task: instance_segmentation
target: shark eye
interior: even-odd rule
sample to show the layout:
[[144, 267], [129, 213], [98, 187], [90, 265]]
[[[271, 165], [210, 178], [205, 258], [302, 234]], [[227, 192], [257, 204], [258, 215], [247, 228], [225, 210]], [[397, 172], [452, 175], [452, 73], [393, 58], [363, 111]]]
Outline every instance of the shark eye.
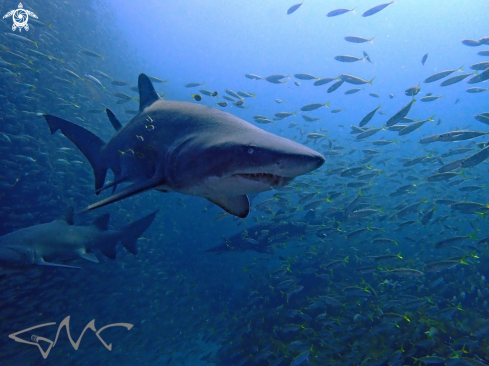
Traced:
[[253, 154], [254, 151], [253, 148], [248, 148], [247, 152], [249, 153], [247, 154]]

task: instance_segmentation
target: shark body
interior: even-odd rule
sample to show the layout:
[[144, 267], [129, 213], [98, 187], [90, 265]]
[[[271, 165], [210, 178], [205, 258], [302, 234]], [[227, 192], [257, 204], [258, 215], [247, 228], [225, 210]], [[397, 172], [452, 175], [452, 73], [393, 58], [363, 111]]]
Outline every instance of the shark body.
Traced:
[[132, 254], [137, 254], [136, 241], [151, 224], [155, 218], [156, 212], [144, 217], [117, 231], [108, 229], [109, 214], [102, 215], [89, 226], [75, 226], [73, 220], [73, 209], [69, 208], [61, 218], [48, 223], [36, 225], [16, 231], [0, 237], [0, 268], [5, 271], [26, 269], [37, 265], [70, 268], [80, 268], [50, 262], [54, 260], [70, 260], [81, 258], [94, 262], [99, 262], [93, 251], [97, 249], [110, 259], [115, 259], [116, 255], [115, 245], [119, 242]]
[[[228, 212], [242, 218], [248, 215], [250, 206], [247, 194], [257, 193], [284, 186], [297, 176], [313, 171], [326, 161], [322, 155], [300, 144], [264, 131], [233, 115], [216, 109], [193, 103], [162, 100], [158, 95], [146, 74], [140, 74], [138, 82], [140, 97], [140, 113], [122, 128], [113, 113], [106, 110], [110, 120], [117, 132], [107, 144], [89, 131], [73, 123], [51, 115], [44, 115], [52, 134], [59, 130], [78, 147], [92, 165], [95, 176], [95, 189], [97, 194], [103, 190], [124, 183], [133, 183], [84, 209], [91, 210], [151, 189], [163, 192], [174, 192], [203, 197], [216, 204]], [[104, 185], [108, 168], [114, 173], [114, 182]]]

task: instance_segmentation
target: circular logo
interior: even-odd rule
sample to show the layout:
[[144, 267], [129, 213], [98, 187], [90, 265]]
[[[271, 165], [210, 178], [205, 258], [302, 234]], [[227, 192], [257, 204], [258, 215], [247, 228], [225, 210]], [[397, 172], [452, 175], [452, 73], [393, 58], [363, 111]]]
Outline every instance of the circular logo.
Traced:
[[25, 9], [20, 8], [16, 10], [15, 11], [13, 15], [13, 22], [16, 27], [22, 28], [26, 26], [28, 21], [28, 14]]

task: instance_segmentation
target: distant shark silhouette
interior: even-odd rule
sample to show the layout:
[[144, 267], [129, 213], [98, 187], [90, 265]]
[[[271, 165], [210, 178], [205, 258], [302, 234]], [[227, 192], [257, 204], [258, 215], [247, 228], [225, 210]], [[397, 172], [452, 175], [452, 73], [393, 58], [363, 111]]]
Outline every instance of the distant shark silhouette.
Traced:
[[[309, 210], [303, 218], [297, 218], [297, 221], [283, 222], [279, 225], [269, 223], [265, 224], [260, 224], [247, 228], [246, 230], [256, 242], [251, 242], [247, 241], [242, 232], [233, 235], [228, 238], [223, 236], [223, 243], [211, 248], [204, 250], [207, 252], [219, 254], [230, 252], [235, 252], [254, 251], [259, 253], [274, 254], [274, 249], [273, 247], [276, 243], [269, 241], [269, 238], [281, 234], [285, 234], [285, 241], [292, 237], [297, 237], [306, 236], [308, 225], [325, 225], [324, 220], [316, 218], [315, 210]], [[267, 231], [267, 235], [257, 241], [258, 236], [264, 231]], [[317, 236], [323, 238], [322, 230], [318, 230]], [[278, 215], [286, 212], [281, 209], [275, 214]], [[328, 227], [324, 226], [323, 230], [332, 230]]]
[[75, 226], [73, 219], [73, 208], [68, 208], [60, 218], [48, 223], [33, 226], [16, 231], [0, 237], [0, 267], [3, 273], [7, 273], [11, 270], [22, 270], [37, 265], [70, 268], [80, 268], [71, 266], [48, 262], [52, 260], [70, 260], [81, 258], [94, 262], [99, 262], [92, 250], [99, 249], [107, 258], [116, 259], [115, 245], [119, 242], [133, 255], [137, 254], [136, 241], [152, 223], [157, 211], [138, 220], [118, 231], [108, 230], [109, 214], [105, 214], [94, 220], [93, 225], [87, 226]]
[[[78, 147], [92, 165], [95, 176], [95, 189], [97, 194], [103, 190], [124, 183], [133, 183], [108, 197], [87, 207], [84, 211], [95, 209], [151, 189], [163, 192], [175, 192], [204, 197], [233, 215], [243, 218], [249, 214], [250, 206], [247, 194], [261, 192], [284, 186], [295, 177], [312, 171], [320, 167], [325, 160], [322, 155], [300, 144], [264, 131], [231, 114], [209, 107], [187, 102], [165, 101], [158, 96], [149, 78], [141, 73], [138, 80], [140, 99], [139, 113], [123, 128], [112, 112], [106, 110], [110, 120], [117, 132], [107, 144], [91, 132], [78, 125], [51, 115], [44, 115], [52, 134], [59, 130]], [[114, 182], [104, 185], [108, 168], [115, 174]]]

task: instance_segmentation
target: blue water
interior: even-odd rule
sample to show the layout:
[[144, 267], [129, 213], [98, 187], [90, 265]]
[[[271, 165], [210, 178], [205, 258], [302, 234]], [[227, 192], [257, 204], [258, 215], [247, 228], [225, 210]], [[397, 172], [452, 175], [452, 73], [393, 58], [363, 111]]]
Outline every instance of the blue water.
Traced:
[[[456, 365], [457, 357], [489, 360], [485, 337], [472, 334], [488, 315], [485, 260], [489, 257], [484, 244], [471, 240], [439, 252], [432, 244], [446, 237], [472, 235], [481, 241], [489, 234], [482, 214], [463, 214], [435, 201], [441, 199], [487, 204], [487, 162], [457, 173], [467, 179], [459, 186], [425, 180], [441, 166], [437, 158], [452, 148], [470, 147], [467, 157], [481, 149], [474, 144], [487, 141], [484, 137], [456, 143], [418, 144], [421, 138], [458, 129], [487, 131], [487, 126], [472, 117], [489, 110], [488, 93], [466, 93], [468, 86], [487, 87], [487, 83], [468, 85], [466, 80], [447, 87], [422, 82], [439, 71], [462, 68], [471, 73], [470, 65], [489, 59], [475, 54], [489, 46], [468, 47], [460, 41], [487, 37], [487, 2], [399, 0], [369, 18], [360, 15], [378, 1], [306, 1], [294, 14], [286, 14], [295, 1], [180, 1], [176, 2], [112, 0], [52, 2], [40, 0], [23, 3], [46, 24], [16, 34], [38, 41], [39, 47], [7, 37], [13, 20], [3, 20], [0, 36], [1, 58], [15, 65], [4, 67], [17, 75], [0, 81], [0, 159], [2, 166], [0, 201], [0, 235], [54, 220], [68, 205], [79, 209], [99, 200], [93, 193], [93, 172], [83, 155], [61, 133], [51, 136], [40, 113], [50, 113], [82, 125], [108, 141], [114, 132], [102, 110], [109, 106], [124, 125], [133, 117], [124, 111], [139, 109], [136, 101], [116, 105], [115, 91], [138, 96], [128, 88], [136, 85], [139, 72], [169, 81], [153, 85], [165, 99], [190, 102], [199, 89], [219, 90], [220, 99], [204, 96], [200, 104], [216, 107], [227, 89], [256, 93], [256, 98], [245, 98], [245, 110], [229, 105], [223, 109], [253, 124], [253, 115], [273, 117], [276, 112], [297, 112], [294, 116], [258, 127], [304, 144], [324, 154], [339, 150], [341, 156], [326, 156], [326, 163], [318, 171], [292, 182], [293, 191], [264, 192], [254, 199], [250, 215], [244, 220], [221, 215], [223, 211], [202, 198], [155, 192], [145, 193], [75, 218], [76, 225], [88, 225], [101, 214], [111, 213], [111, 227], [120, 228], [156, 210], [160, 210], [155, 221], [138, 242], [139, 252], [135, 257], [119, 247], [114, 262], [98, 254], [99, 264], [76, 260], [83, 270], [36, 268], [0, 277], [0, 351], [2, 364], [147, 365], [325, 365], [409, 365], [419, 358], [435, 354]], [[76, 341], [87, 323], [96, 318], [97, 329], [110, 323], [133, 323], [132, 330], [107, 330], [106, 340], [114, 345], [111, 352], [88, 330], [78, 350], [74, 350], [64, 332], [45, 361], [36, 347], [8, 339], [9, 334], [43, 323], [59, 322], [70, 315], [72, 338]], [[310, 192], [317, 192], [316, 201], [342, 191], [342, 196], [315, 209], [322, 222], [312, 222], [274, 243], [272, 255], [249, 250], [220, 254], [204, 252], [223, 243], [223, 236], [239, 242], [242, 237], [258, 238], [257, 224], [279, 233], [280, 226], [304, 221], [305, 208], [298, 200]], [[421, 90], [408, 116], [413, 119], [435, 119], [405, 137], [386, 130], [359, 142], [350, 132], [370, 110], [382, 106], [367, 127], [382, 127], [391, 116], [412, 100], [403, 91], [419, 83]], [[326, 93], [331, 84], [315, 87], [312, 81], [296, 80], [297, 72], [324, 78], [348, 73], [374, 82], [358, 86], [345, 83], [336, 92]], [[455, 269], [414, 277], [393, 278], [386, 267], [424, 270], [426, 264], [458, 257]], [[104, 90], [87, 82], [58, 82], [54, 77], [66, 79], [65, 67], [83, 77], [97, 69], [129, 84], [119, 88], [100, 76]], [[381, 209], [377, 215], [356, 221], [329, 215], [344, 210], [358, 195], [364, 195], [370, 209]], [[377, 177], [367, 179], [367, 189], [346, 188], [352, 180], [333, 171], [364, 165], [381, 171]], [[402, 253], [403, 262], [382, 264], [372, 275], [353, 272], [368, 264], [366, 256]], [[343, 293], [346, 286], [365, 286], [365, 280], [379, 295], [352, 299]], [[397, 327], [383, 329], [382, 314], [391, 312], [409, 316], [411, 322], [400, 320]], [[339, 299], [343, 307], [309, 308], [313, 299], [326, 295]], [[415, 310], [403, 306], [383, 309], [389, 301], [405, 301], [408, 295], [426, 301]], [[245, 74], [290, 76], [283, 85], [245, 78]], [[290, 201], [285, 207], [272, 203], [269, 211], [257, 209], [256, 205], [278, 194]], [[361, 56], [365, 50], [373, 62], [341, 63], [333, 58], [339, 55]], [[423, 201], [419, 209], [405, 218], [395, 218], [397, 207]], [[278, 284], [292, 276], [297, 294], [282, 294]], [[349, 241], [346, 234], [366, 226], [380, 228]], [[404, 169], [402, 159], [427, 156], [424, 164]], [[394, 198], [389, 195], [402, 185], [415, 184], [409, 194]], [[346, 42], [344, 36], [375, 37], [373, 42], [358, 44]], [[329, 107], [303, 113], [299, 109], [307, 104], [329, 102]], [[332, 9], [358, 7], [355, 11], [331, 18], [325, 16]], [[436, 205], [432, 222], [426, 226], [417, 222]], [[374, 235], [395, 240], [397, 244], [373, 245]], [[363, 163], [365, 149], [375, 149], [379, 153], [371, 162]], [[428, 91], [444, 97], [429, 103], [419, 101]], [[0, 3], [2, 14], [19, 6], [14, 0]], [[440, 311], [460, 305], [463, 309], [446, 318]], [[55, 339], [56, 326], [35, 334]], [[457, 190], [465, 184], [482, 186], [472, 193]], [[59, 62], [30, 52], [29, 48], [64, 60]], [[104, 59], [82, 54], [80, 46], [100, 54]], [[370, 144], [377, 139], [396, 142], [385, 147]], [[283, 332], [287, 324], [299, 324], [300, 331]], [[328, 135], [315, 141], [306, 137], [310, 132]], [[20, 61], [7, 50], [28, 57], [32, 62]], [[300, 114], [320, 118], [319, 122], [305, 122]], [[342, 262], [332, 270], [321, 267], [335, 260]], [[184, 88], [190, 82], [205, 83], [205, 87]], [[395, 231], [406, 220], [414, 220], [405, 230]], [[428, 339], [435, 342], [426, 348], [415, 345]], [[23, 83], [36, 86], [22, 96]], [[350, 96], [343, 92], [359, 87], [364, 90]], [[442, 157], [444, 164], [463, 156]], [[316, 320], [323, 311], [329, 324]], [[425, 53], [429, 54], [425, 67], [420, 62]], [[284, 268], [283, 278], [272, 273]], [[273, 215], [290, 214], [282, 221]], [[395, 352], [401, 350], [401, 360], [395, 360]], [[319, 230], [336, 228], [324, 235]], [[300, 355], [310, 352], [307, 362]]]
[[[403, 95], [403, 91], [439, 71], [453, 69], [483, 61], [471, 47], [464, 46], [460, 40], [481, 38], [484, 33], [487, 4], [450, 1], [439, 3], [428, 3], [420, 1], [401, 1], [370, 17], [363, 18], [359, 15], [377, 2], [359, 3], [352, 1], [333, 2], [307, 1], [295, 13], [288, 15], [282, 10], [293, 4], [280, 1], [249, 1], [245, 3], [187, 1], [177, 4], [148, 3], [143, 12], [139, 3], [117, 2], [116, 17], [127, 40], [137, 53], [141, 63], [148, 68], [148, 73], [156, 73], [165, 79], [171, 77], [177, 85], [205, 81], [208, 88], [219, 90], [225, 89], [254, 91], [261, 97], [253, 101], [253, 108], [262, 111], [236, 111], [238, 115], [248, 118], [255, 114], [270, 114], [283, 109], [293, 111], [308, 103], [330, 101], [333, 108], [345, 108], [345, 112], [337, 116], [344, 122], [359, 118], [381, 102], [387, 113], [395, 112], [408, 101]], [[300, 90], [290, 81], [285, 85], [277, 85], [244, 79], [245, 72], [259, 75], [308, 73], [321, 77], [335, 77], [341, 73], [356, 75], [368, 80], [376, 77], [372, 87], [366, 86], [363, 93], [345, 97], [346, 84], [339, 91], [330, 95], [325, 94], [328, 86], [312, 87], [310, 82], [301, 82]], [[414, 108], [412, 118], [428, 117], [435, 114], [451, 127], [457, 125], [461, 110], [473, 115], [484, 99], [484, 95], [472, 95], [463, 99], [456, 108], [448, 108], [464, 89], [464, 83], [448, 88], [438, 88], [435, 83], [423, 88], [423, 92], [431, 91], [436, 95], [444, 94], [444, 99]], [[337, 55], [350, 55], [361, 57], [363, 49], [368, 52], [374, 64], [358, 62], [351, 64], [345, 64], [332, 59]], [[329, 115], [327, 110], [319, 110], [329, 124], [320, 126], [330, 129], [333, 134], [338, 133], [338, 119]], [[329, 10], [339, 8], [352, 8], [359, 5], [356, 14], [348, 13], [332, 18], [324, 17]], [[373, 43], [355, 44], [347, 42], [342, 38], [349, 35], [374, 38]], [[189, 98], [187, 90], [177, 87], [169, 91], [168, 97]], [[381, 101], [365, 97], [366, 92], [376, 92], [382, 96]], [[430, 53], [426, 66], [421, 66], [421, 58], [426, 53]], [[279, 106], [275, 102], [276, 97], [289, 102]], [[387, 97], [391, 92], [397, 97], [391, 101]], [[283, 126], [277, 124], [274, 133]]]

